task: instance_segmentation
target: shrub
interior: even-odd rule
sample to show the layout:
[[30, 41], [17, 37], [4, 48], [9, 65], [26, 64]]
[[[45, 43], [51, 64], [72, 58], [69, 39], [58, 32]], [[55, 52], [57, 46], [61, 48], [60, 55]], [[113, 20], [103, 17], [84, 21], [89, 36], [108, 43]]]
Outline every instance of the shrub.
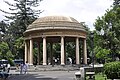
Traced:
[[115, 62], [106, 63], [104, 66], [104, 72], [107, 76], [108, 79], [120, 79], [120, 62], [117, 61]]

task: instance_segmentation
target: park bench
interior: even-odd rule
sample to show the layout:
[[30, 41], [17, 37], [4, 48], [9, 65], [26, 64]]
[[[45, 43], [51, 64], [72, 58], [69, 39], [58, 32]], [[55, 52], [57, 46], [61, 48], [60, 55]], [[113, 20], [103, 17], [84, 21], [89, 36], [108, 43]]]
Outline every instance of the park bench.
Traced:
[[81, 67], [79, 72], [76, 72], [75, 75], [77, 80], [86, 80], [87, 75], [89, 78], [89, 80], [95, 80], [95, 75], [94, 77], [95, 73], [92, 67]]
[[95, 72], [93, 68], [94, 67], [86, 67], [84, 68], [85, 72], [85, 77], [89, 76], [88, 77], [90, 78], [88, 79], [95, 80]]
[[[80, 78], [84, 76], [84, 79], [77, 79], [80, 80], [85, 80], [86, 77], [90, 77], [88, 78], [93, 80], [95, 79], [95, 75], [94, 77], [95, 73], [103, 72], [103, 64], [96, 64], [98, 65], [94, 65], [94, 69], [93, 70], [93, 65], [90, 65], [86, 67], [82, 67], [79, 69], [84, 68], [84, 71], [82, 73], [82, 70], [80, 70], [80, 71], [75, 73], [76, 78]], [[84, 72], [84, 75], [83, 73]], [[94, 79], [92, 79], [92, 78], [93, 78]]]

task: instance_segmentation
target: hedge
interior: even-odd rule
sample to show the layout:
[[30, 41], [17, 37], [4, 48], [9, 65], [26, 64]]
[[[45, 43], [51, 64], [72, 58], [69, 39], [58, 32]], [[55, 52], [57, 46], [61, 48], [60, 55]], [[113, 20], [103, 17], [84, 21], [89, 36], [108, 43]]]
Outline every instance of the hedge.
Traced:
[[106, 63], [104, 66], [104, 72], [106, 75], [108, 79], [120, 79], [120, 62], [118, 61], [114, 62]]

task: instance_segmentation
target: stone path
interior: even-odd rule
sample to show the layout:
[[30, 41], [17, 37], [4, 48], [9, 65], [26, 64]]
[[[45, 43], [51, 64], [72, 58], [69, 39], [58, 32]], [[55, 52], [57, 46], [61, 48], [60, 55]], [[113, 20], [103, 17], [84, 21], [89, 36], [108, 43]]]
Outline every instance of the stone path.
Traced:
[[10, 76], [7, 80], [76, 80], [74, 79], [75, 77], [74, 73], [77, 71], [69, 71], [71, 72], [65, 71], [45, 71], [41, 72], [30, 72], [27, 74], [22, 75], [24, 74], [15, 74]]
[[36, 74], [28, 74], [24, 75], [15, 75], [11, 76], [6, 80], [58, 80], [55, 78], [45, 77], [41, 75], [36, 75], [38, 74], [34, 75]]

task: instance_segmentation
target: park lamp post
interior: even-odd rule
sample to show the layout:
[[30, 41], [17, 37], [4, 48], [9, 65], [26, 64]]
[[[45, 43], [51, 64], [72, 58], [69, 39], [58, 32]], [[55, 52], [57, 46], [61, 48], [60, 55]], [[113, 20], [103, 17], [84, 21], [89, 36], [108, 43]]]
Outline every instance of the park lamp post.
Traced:
[[94, 56], [95, 58], [94, 51], [94, 32], [91, 32], [91, 36], [90, 34], [91, 38], [91, 43], [92, 55], [92, 59], [93, 71], [94, 69]]

